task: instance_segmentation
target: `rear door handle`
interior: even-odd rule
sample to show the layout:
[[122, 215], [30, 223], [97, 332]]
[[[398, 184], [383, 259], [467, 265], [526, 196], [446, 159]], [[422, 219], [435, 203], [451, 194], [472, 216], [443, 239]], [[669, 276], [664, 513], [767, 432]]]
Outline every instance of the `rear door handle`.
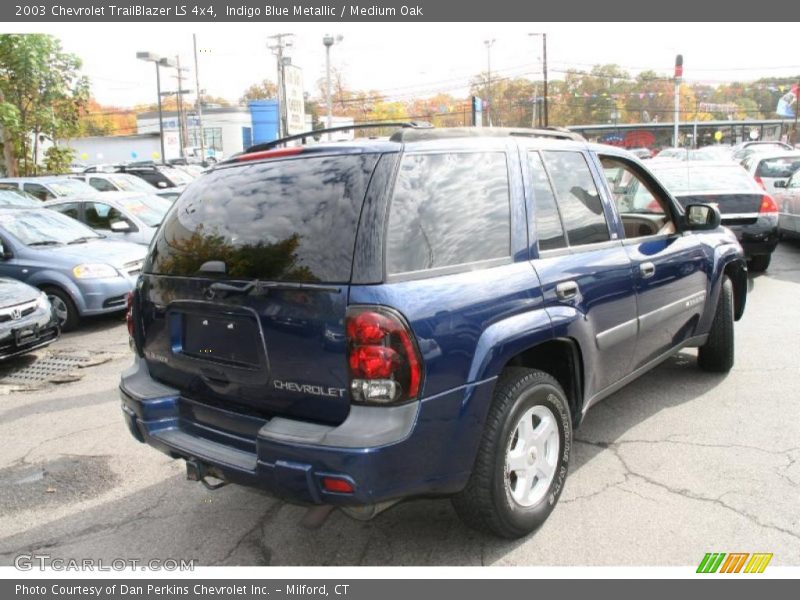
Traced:
[[556, 289], [556, 294], [559, 299], [564, 300], [569, 300], [577, 297], [579, 291], [579, 287], [576, 281], [568, 281], [557, 284]]
[[642, 278], [647, 279], [652, 278], [655, 274], [655, 265], [651, 262], [645, 262], [640, 264], [640, 271]]

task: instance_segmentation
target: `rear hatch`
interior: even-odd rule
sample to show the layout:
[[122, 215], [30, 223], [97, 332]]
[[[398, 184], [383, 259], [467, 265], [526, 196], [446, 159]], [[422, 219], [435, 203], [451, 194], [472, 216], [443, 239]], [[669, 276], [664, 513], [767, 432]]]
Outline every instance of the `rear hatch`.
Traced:
[[278, 415], [329, 423], [341, 423], [349, 413], [348, 381], [343, 327], [359, 216], [370, 177], [378, 159], [378, 154], [351, 154], [317, 155], [304, 153], [300, 156], [218, 167], [189, 188], [179, 198], [156, 235], [144, 267], [139, 294], [140, 348], [154, 379], [178, 388], [184, 398], [266, 418]]

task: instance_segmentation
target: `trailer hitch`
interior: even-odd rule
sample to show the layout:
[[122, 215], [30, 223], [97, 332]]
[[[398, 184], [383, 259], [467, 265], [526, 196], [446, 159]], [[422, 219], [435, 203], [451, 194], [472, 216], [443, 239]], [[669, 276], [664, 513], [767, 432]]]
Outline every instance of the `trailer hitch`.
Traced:
[[[221, 474], [214, 469], [195, 459], [186, 459], [187, 480], [200, 482], [208, 489], [212, 491], [222, 488], [229, 483]], [[208, 481], [208, 476], [219, 481], [215, 483]]]

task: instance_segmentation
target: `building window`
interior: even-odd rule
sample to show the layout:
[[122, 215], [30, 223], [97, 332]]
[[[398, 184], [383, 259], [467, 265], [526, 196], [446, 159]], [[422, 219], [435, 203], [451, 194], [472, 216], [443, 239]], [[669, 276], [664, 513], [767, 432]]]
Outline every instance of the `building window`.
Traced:
[[[205, 148], [221, 152], [223, 151], [222, 138], [222, 127], [210, 127], [208, 128], [204, 128]], [[188, 133], [189, 145], [191, 147], [200, 147], [199, 132], [197, 128], [191, 128]]]

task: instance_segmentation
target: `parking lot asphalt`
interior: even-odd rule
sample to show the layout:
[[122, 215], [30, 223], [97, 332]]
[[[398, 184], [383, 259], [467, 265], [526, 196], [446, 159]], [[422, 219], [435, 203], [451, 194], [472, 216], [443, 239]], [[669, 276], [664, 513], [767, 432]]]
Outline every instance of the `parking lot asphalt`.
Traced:
[[800, 565], [800, 243], [781, 243], [767, 273], [751, 277], [747, 311], [736, 327], [736, 366], [726, 377], [705, 373], [696, 368], [696, 351], [684, 351], [593, 408], [577, 432], [570, 477], [557, 508], [542, 528], [527, 538], [509, 543], [465, 529], [446, 500], [417, 500], [400, 504], [369, 522], [359, 522], [335, 511], [319, 529], [309, 531], [299, 525], [306, 509], [283, 503], [257, 491], [231, 486], [213, 492], [186, 480], [183, 464], [133, 440], [122, 421], [116, 389], [120, 372], [131, 360], [124, 323], [117, 317], [93, 321], [38, 354], [37, 361], [48, 356], [80, 355], [84, 365], [30, 390], [3, 384], [3, 377], [35, 360], [22, 358], [0, 369], [0, 565], [10, 565], [18, 554], [35, 552], [65, 559], [194, 559], [198, 565], [697, 565], [706, 552], [773, 552], [772, 565]]

